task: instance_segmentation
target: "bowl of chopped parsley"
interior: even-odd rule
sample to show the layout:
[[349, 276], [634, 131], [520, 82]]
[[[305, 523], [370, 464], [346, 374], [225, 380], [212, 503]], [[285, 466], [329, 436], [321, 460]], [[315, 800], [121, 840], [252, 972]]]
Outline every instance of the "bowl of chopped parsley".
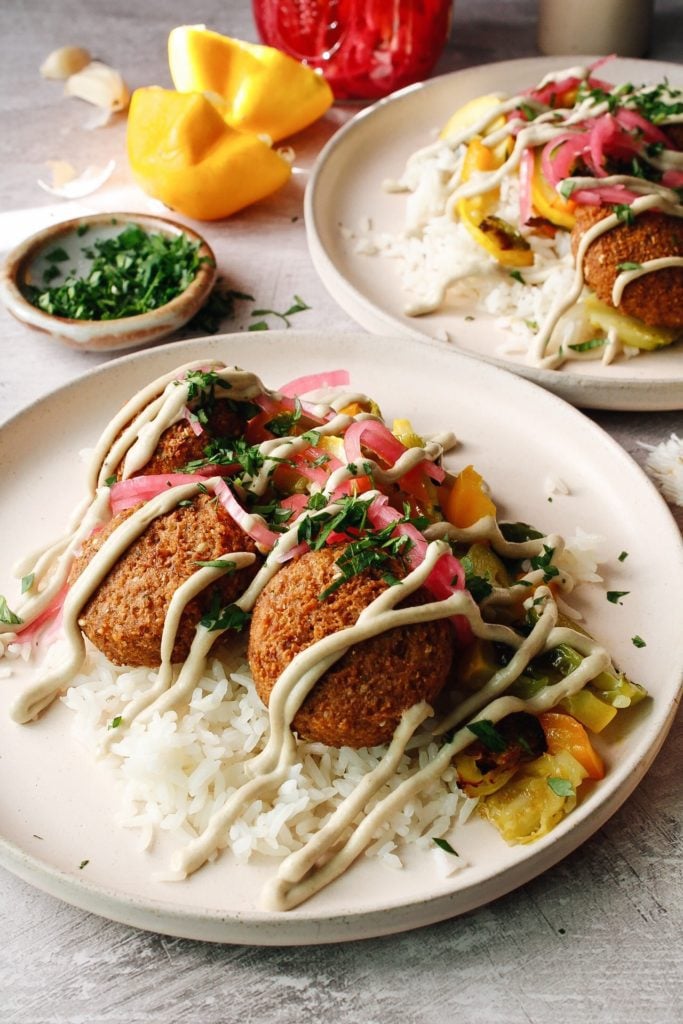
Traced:
[[84, 350], [115, 351], [141, 346], [169, 335], [189, 321], [208, 298], [216, 277], [215, 256], [203, 238], [191, 229], [165, 218], [125, 213], [92, 215], [55, 224], [24, 241], [9, 255], [0, 273], [0, 297], [14, 317], [55, 337], [70, 346]]

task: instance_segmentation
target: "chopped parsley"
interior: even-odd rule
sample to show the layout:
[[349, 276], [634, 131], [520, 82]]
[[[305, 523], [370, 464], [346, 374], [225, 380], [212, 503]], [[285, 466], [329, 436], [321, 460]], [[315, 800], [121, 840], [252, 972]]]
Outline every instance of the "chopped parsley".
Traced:
[[632, 208], [629, 204], [615, 204], [612, 208], [620, 223], [628, 225], [633, 225], [635, 218], [635, 214]]
[[631, 639], [632, 644], [637, 648], [643, 648], [646, 646], [646, 642], [638, 635], [634, 635]]
[[235, 305], [237, 301], [254, 301], [254, 297], [250, 294], [229, 288], [224, 283], [219, 281], [214, 287], [207, 300], [188, 324], [188, 328], [199, 330], [206, 334], [216, 334], [223, 321], [235, 319]]
[[584, 342], [568, 345], [568, 348], [576, 352], [584, 352], [600, 348], [604, 346], [606, 342], [606, 338], [602, 337], [595, 337], [597, 338], [590, 339]]
[[480, 719], [467, 725], [467, 727], [481, 742], [487, 749], [495, 753], [501, 753], [506, 750], [508, 745], [506, 739], [490, 720]]
[[[196, 277], [200, 267], [208, 259], [199, 255], [199, 243], [191, 241], [184, 232], [172, 238], [158, 233], [148, 233], [137, 225], [129, 224], [116, 236], [98, 239], [81, 250], [90, 262], [86, 276], [77, 276], [72, 270], [61, 284], [42, 289], [31, 286], [26, 291], [29, 302], [51, 315], [80, 320], [105, 321], [138, 315], [161, 307], [182, 293]], [[59, 247], [46, 254], [45, 258], [52, 266], [69, 258], [65, 250]]]
[[638, 270], [642, 269], [642, 264], [637, 262], [625, 261], [617, 265], [617, 269], [620, 271], [629, 271]]
[[0, 623], [11, 625], [16, 625], [20, 624], [24, 621], [10, 609], [4, 596], [0, 595]]
[[532, 557], [529, 561], [533, 570], [543, 570], [543, 581], [546, 583], [559, 575], [559, 570], [556, 566], [552, 564], [552, 558], [554, 554], [554, 549], [544, 544], [543, 547], [543, 554]]
[[557, 796], [564, 797], [570, 797], [575, 796], [575, 790], [570, 780], [558, 777], [547, 777], [547, 783], [549, 787]]
[[437, 847], [445, 852], [449, 854], [457, 857], [459, 855], [457, 853], [448, 841], [442, 838], [438, 837], [432, 837], [432, 840]]
[[30, 573], [21, 578], [21, 590], [22, 594], [25, 593], [31, 589], [33, 585], [35, 577], [35, 573]]
[[628, 552], [624, 550], [619, 554], [618, 559], [619, 562], [623, 562], [628, 556]]
[[233, 561], [222, 559], [215, 559], [213, 560], [197, 560], [195, 564], [202, 567], [206, 567], [224, 569], [231, 573], [237, 569], [237, 564]]
[[236, 603], [221, 607], [219, 593], [213, 595], [210, 609], [200, 620], [201, 625], [211, 632], [230, 629], [240, 632], [245, 628], [250, 619], [250, 614], [244, 611]]
[[[271, 309], [256, 309], [251, 312], [251, 317], [262, 317], [260, 318], [275, 317], [282, 321], [287, 328], [291, 327], [290, 317], [298, 313], [312, 309], [301, 297], [295, 294], [292, 303], [289, 308], [282, 313]], [[269, 330], [270, 327], [266, 319], [262, 319], [250, 324], [248, 331], [258, 331]]]
[[525, 283], [524, 279], [520, 271], [516, 269], [514, 269], [509, 272], [509, 276], [521, 284]]
[[405, 533], [392, 536], [398, 521], [389, 524], [380, 530], [368, 532], [362, 537], [350, 542], [334, 563], [340, 575], [318, 595], [320, 601], [324, 600], [341, 587], [346, 581], [371, 569], [378, 570], [382, 573], [381, 578], [388, 586], [398, 585], [402, 582], [391, 570], [391, 563], [401, 559], [413, 545], [412, 541]]
[[205, 454], [203, 458], [189, 462], [183, 468], [183, 472], [191, 473], [208, 465], [240, 465], [242, 472], [241, 476], [254, 479], [265, 462], [265, 457], [261, 451], [259, 445], [250, 445], [242, 438], [216, 439], [208, 443], [204, 450]]
[[114, 729], [119, 728], [123, 720], [121, 714], [113, 718], [108, 727], [110, 729]]
[[610, 603], [616, 604], [620, 604], [622, 603], [620, 599], [628, 595], [631, 592], [608, 591], [606, 595], [607, 599]]
[[81, 870], [87, 866], [90, 862], [89, 859], [83, 859], [79, 865], [79, 870]]
[[493, 589], [492, 584], [485, 577], [472, 573], [466, 573], [466, 587], [469, 592], [476, 603], [480, 604], [484, 599], [490, 595]]
[[295, 408], [290, 412], [279, 413], [274, 419], [265, 424], [265, 428], [271, 432], [274, 436], [281, 438], [291, 436], [295, 425], [301, 419], [302, 413], [302, 407], [299, 399], [295, 398]]

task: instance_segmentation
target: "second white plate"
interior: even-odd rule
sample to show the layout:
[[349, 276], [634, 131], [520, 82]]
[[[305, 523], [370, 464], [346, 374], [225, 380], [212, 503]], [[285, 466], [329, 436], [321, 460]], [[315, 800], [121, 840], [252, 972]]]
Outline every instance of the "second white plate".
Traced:
[[[443, 311], [415, 318], [404, 315], [400, 278], [394, 260], [356, 253], [354, 242], [344, 237], [342, 226], [353, 230], [370, 217], [375, 231], [397, 232], [402, 224], [404, 198], [382, 191], [382, 180], [399, 177], [409, 154], [432, 141], [454, 110], [473, 97], [497, 91], [513, 94], [533, 85], [568, 58], [531, 58], [465, 69], [403, 90], [361, 112], [331, 139], [320, 155], [307, 189], [305, 212], [310, 253], [318, 273], [333, 297], [358, 323], [374, 333], [443, 338], [447, 331], [456, 349], [503, 366], [538, 383], [580, 407], [626, 410], [683, 409], [683, 344], [605, 366], [598, 361], [574, 363], [559, 370], [545, 370], [525, 365], [522, 356], [500, 356], [499, 350], [507, 335], [492, 317], [478, 313], [474, 321]], [[683, 67], [676, 65], [618, 58], [603, 71], [611, 81], [656, 82], [667, 76], [672, 85], [683, 86]]]

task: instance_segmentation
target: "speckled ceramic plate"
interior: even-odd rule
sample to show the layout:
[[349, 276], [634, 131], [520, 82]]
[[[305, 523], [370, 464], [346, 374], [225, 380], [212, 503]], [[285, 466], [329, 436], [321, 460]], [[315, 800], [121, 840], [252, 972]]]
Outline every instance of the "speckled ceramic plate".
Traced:
[[[399, 178], [409, 154], [434, 140], [439, 130], [457, 108], [474, 97], [497, 91], [512, 94], [530, 87], [550, 71], [592, 59], [558, 57], [517, 60], [464, 69], [403, 90], [365, 110], [336, 133], [320, 154], [307, 188], [305, 212], [309, 249], [316, 269], [332, 296], [358, 323], [374, 333], [451, 339], [450, 347], [507, 368], [538, 383], [578, 406], [622, 410], [683, 409], [683, 343], [604, 366], [598, 361], [573, 362], [556, 371], [527, 366], [522, 355], [501, 354], [513, 339], [491, 316], [459, 307], [417, 317], [406, 317], [397, 260], [357, 253], [354, 240], [346, 238], [341, 227], [355, 231], [370, 218], [374, 231], [396, 233], [404, 222], [405, 196], [384, 192], [382, 181]], [[599, 72], [611, 81], [656, 82], [667, 76], [672, 85], [683, 86], [683, 66], [619, 58]]]
[[[143, 854], [133, 833], [113, 827], [118, 791], [108, 767], [94, 762], [71, 734], [71, 712], [57, 702], [33, 725], [16, 725], [7, 715], [17, 683], [4, 677], [0, 690], [0, 862], [26, 880], [79, 907], [136, 926], [186, 937], [256, 944], [300, 944], [339, 941], [401, 931], [459, 914], [500, 896], [551, 867], [600, 827], [637, 785], [663, 742], [679, 699], [683, 658], [680, 610], [683, 605], [683, 555], [681, 538], [661, 497], [626, 453], [580, 413], [544, 390], [485, 363], [452, 353], [436, 342], [290, 332], [214, 337], [164, 346], [112, 362], [28, 408], [0, 429], [0, 592], [11, 599], [17, 587], [9, 569], [15, 558], [61, 532], [70, 510], [84, 493], [84, 468], [76, 453], [91, 444], [110, 417], [135, 390], [161, 373], [191, 359], [217, 358], [255, 370], [270, 387], [297, 376], [342, 365], [349, 369], [353, 385], [375, 396], [387, 417], [408, 416], [421, 432], [452, 428], [462, 443], [451, 458], [455, 466], [473, 462], [489, 481], [502, 515], [572, 535], [576, 526], [606, 537], [605, 587], [598, 586], [580, 602], [587, 621], [627, 673], [647, 686], [653, 697], [631, 713], [627, 726], [602, 747], [609, 774], [550, 835], [530, 846], [508, 847], [487, 824], [475, 817], [452, 835], [453, 844], [469, 864], [459, 873], [444, 879], [430, 850], [408, 849], [403, 870], [389, 869], [363, 855], [342, 878], [294, 911], [281, 914], [260, 910], [260, 889], [273, 870], [273, 864], [237, 866], [229, 851], [183, 883], [154, 881], [154, 872], [167, 868], [171, 842]], [[571, 492], [548, 502], [545, 480], [559, 475]], [[618, 606], [606, 601], [606, 588], [630, 592]], [[647, 643], [638, 650], [630, 640], [638, 633]]]

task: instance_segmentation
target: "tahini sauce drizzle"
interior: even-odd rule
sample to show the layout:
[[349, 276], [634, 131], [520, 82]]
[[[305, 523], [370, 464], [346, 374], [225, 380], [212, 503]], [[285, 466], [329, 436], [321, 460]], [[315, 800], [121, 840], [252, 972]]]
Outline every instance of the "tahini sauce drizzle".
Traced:
[[[460, 591], [443, 600], [398, 609], [397, 603], [422, 586], [439, 559], [451, 549], [443, 538], [487, 540], [504, 556], [523, 558], [540, 553], [545, 543], [561, 549], [562, 539], [552, 536], [519, 543], [505, 540], [493, 516], [462, 530], [436, 523], [427, 533], [428, 545], [424, 559], [399, 585], [388, 588], [365, 609], [353, 626], [331, 635], [298, 654], [276, 682], [269, 703], [270, 732], [266, 747], [246, 765], [246, 780], [213, 817], [204, 833], [175, 855], [172, 867], [183, 878], [225, 846], [228, 828], [246, 802], [277, 790], [297, 756], [291, 723], [306, 696], [325, 671], [356, 644], [398, 626], [459, 615], [466, 617], [477, 636], [506, 643], [516, 651], [507, 666], [495, 674], [483, 691], [463, 703], [439, 728], [440, 733], [478, 712], [493, 722], [518, 709], [543, 710], [576, 691], [611, 663], [607, 652], [592, 640], [570, 629], [556, 629], [557, 607], [547, 587], [535, 590], [544, 607], [527, 638], [507, 626], [485, 622], [469, 591]], [[377, 803], [338, 849], [340, 838], [392, 774], [414, 731], [433, 711], [423, 702], [406, 711], [380, 764], [339, 807], [325, 827], [296, 853], [285, 859], [264, 894], [266, 905], [284, 911], [304, 901], [343, 872], [370, 842], [378, 827], [400, 806], [446, 768], [454, 755], [472, 742], [472, 733], [461, 727], [432, 762]], [[94, 454], [90, 478], [93, 496], [83, 515], [90, 528], [56, 544], [38, 559], [43, 576], [49, 572], [50, 552], [55, 555], [57, 571], [65, 579], [75, 552], [94, 524], [105, 521], [109, 495], [102, 483], [123, 461], [125, 473], [133, 473], [149, 459], [163, 431], [181, 416], [188, 388], [180, 379], [188, 369], [207, 369], [206, 364], [191, 364], [152, 383], [131, 399], [103, 433]], [[27, 722], [45, 709], [79, 668], [84, 658], [84, 640], [77, 623], [80, 611], [119, 558], [152, 521], [199, 493], [199, 484], [190, 483], [168, 489], [136, 510], [113, 531], [69, 590], [64, 606], [65, 659], [20, 696], [11, 710], [16, 721]], [[206, 659], [220, 632], [199, 625], [189, 655], [173, 685], [170, 659], [179, 622], [186, 604], [227, 569], [203, 566], [179, 587], [170, 604], [162, 636], [161, 666], [151, 691], [133, 700], [124, 711], [120, 727], [175, 706], [191, 694], [204, 668]], [[585, 656], [580, 666], [559, 683], [526, 702], [502, 695], [534, 656], [563, 642], [570, 643]], [[261, 591], [297, 542], [298, 519], [284, 532], [249, 586], [235, 604], [250, 611]], [[447, 433], [421, 448], [409, 449], [390, 470], [382, 470], [370, 459], [374, 477], [387, 485], [426, 458], [434, 461], [455, 440]], [[234, 385], [224, 395], [234, 400], [253, 398], [265, 389], [254, 375], [212, 364], [210, 368]], [[280, 459], [311, 444], [309, 440], [293, 437], [264, 443], [264, 455]], [[358, 475], [368, 465], [335, 470], [326, 488], [330, 495], [346, 478]], [[340, 413], [318, 430], [331, 435], [345, 429], [355, 418]], [[225, 552], [223, 559], [240, 569], [254, 562], [253, 553]], [[249, 486], [261, 494], [267, 483], [267, 463]], [[489, 600], [505, 602], [516, 598], [498, 588]], [[21, 610], [35, 612], [35, 595]], [[201, 486], [214, 489], [218, 478], [208, 478]], [[380, 492], [370, 491], [360, 497], [370, 502]], [[337, 409], [350, 403], [345, 396], [337, 400]], [[321, 403], [320, 414], [337, 411]], [[314, 515], [335, 510], [333, 502], [324, 509]]]
[[[453, 219], [458, 200], [484, 194], [498, 187], [508, 175], [518, 170], [523, 153], [527, 147], [539, 147], [566, 133], [567, 128], [580, 125], [587, 119], [597, 117], [609, 111], [608, 101], [588, 97], [573, 108], [559, 108], [541, 113], [531, 122], [515, 118], [482, 138], [484, 145], [494, 148], [517, 132], [512, 151], [506, 160], [495, 170], [479, 173], [466, 183], [459, 182], [459, 167], [449, 183], [452, 187], [443, 214]], [[611, 214], [597, 223], [583, 234], [575, 258], [575, 277], [570, 292], [558, 297], [535, 335], [528, 354], [530, 363], [545, 368], [556, 368], [569, 359], [583, 357], [569, 350], [548, 352], [553, 333], [562, 315], [578, 301], [584, 286], [583, 263], [588, 247], [604, 234], [618, 226], [619, 218]], [[524, 101], [533, 106], [533, 99], [521, 94], [500, 101], [471, 126], [420, 149], [409, 157], [402, 177], [397, 181], [384, 181], [383, 186], [386, 191], [415, 191], [421, 165], [447, 145], [454, 153], [474, 137], [483, 133], [501, 117], [513, 111]], [[602, 178], [578, 177], [567, 179], [576, 188], [594, 188], [601, 185], [624, 184], [644, 197], [629, 205], [635, 216], [651, 209], [656, 209], [670, 216], [683, 217], [683, 206], [676, 192], [659, 184], [628, 175], [611, 175]], [[432, 292], [420, 300], [413, 300], [406, 305], [406, 315], [418, 316], [435, 310], [443, 303], [448, 287], [473, 272], [485, 270], [486, 265], [467, 268], [433, 284]], [[662, 257], [642, 264], [638, 269], [620, 273], [615, 280], [611, 302], [618, 308], [626, 287], [636, 278], [663, 269], [683, 266], [681, 257]], [[642, 157], [657, 168], [663, 170], [683, 167], [683, 154], [666, 148], [660, 155]], [[582, 65], [548, 74], [537, 87], [570, 78], [588, 79], [591, 69]], [[618, 350], [617, 333], [613, 330], [607, 340], [602, 362], [610, 362]], [[673, 114], [662, 123], [681, 123], [683, 117]], [[647, 91], [643, 86], [631, 96]]]

